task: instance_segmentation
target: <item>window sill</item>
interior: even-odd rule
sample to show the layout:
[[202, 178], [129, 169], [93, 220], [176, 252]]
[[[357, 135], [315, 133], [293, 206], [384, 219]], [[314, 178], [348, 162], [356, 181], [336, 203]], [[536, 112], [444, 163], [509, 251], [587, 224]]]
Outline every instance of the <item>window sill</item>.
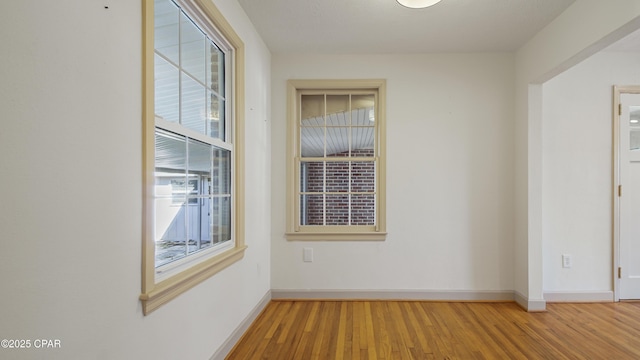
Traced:
[[382, 241], [386, 240], [387, 232], [289, 232], [285, 234], [287, 240], [292, 241]]
[[149, 291], [141, 294], [139, 298], [142, 302], [144, 316], [147, 315], [161, 306], [198, 284], [227, 267], [243, 258], [245, 250], [248, 246], [242, 246], [231, 249], [198, 264], [178, 274], [158, 283]]

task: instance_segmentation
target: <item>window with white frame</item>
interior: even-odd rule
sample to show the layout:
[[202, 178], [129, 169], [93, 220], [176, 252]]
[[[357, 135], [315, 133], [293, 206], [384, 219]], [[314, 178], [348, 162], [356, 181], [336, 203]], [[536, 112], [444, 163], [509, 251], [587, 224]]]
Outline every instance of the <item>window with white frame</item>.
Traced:
[[[149, 75], [146, 80], [146, 112], [154, 115], [145, 114], [145, 163], [146, 189], [145, 208], [146, 218], [143, 261], [143, 301], [145, 314], [152, 311], [165, 302], [240, 258], [245, 247], [239, 226], [242, 222], [241, 212], [237, 209], [242, 190], [242, 175], [237, 170], [242, 160], [238, 145], [242, 139], [241, 116], [234, 94], [243, 94], [237, 71], [242, 60], [243, 44], [211, 2], [197, 0], [145, 0], [145, 65], [153, 67], [153, 91], [149, 87]], [[152, 92], [153, 96], [152, 105], [148, 96]]]
[[385, 82], [381, 80], [352, 80], [342, 81], [320, 80], [290, 80], [289, 85], [289, 114], [288, 221], [287, 238], [291, 240], [380, 240], [386, 237], [385, 218], [385, 175], [384, 112]]

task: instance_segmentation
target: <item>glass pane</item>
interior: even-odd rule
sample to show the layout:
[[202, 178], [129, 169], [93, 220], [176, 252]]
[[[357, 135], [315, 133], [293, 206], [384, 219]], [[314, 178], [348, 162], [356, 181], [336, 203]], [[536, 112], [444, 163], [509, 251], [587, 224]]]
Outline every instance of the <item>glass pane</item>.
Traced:
[[176, 199], [169, 198], [165, 199], [156, 199], [155, 203], [156, 221], [155, 225], [156, 243], [156, 256], [155, 266], [157, 267], [186, 256], [186, 240], [187, 236], [186, 221], [186, 205], [183, 197]]
[[156, 130], [155, 139], [155, 184], [154, 188], [155, 198], [155, 230], [156, 252], [156, 267], [186, 255], [187, 225], [186, 227], [187, 215], [186, 196], [188, 185], [186, 174], [186, 143], [184, 138], [161, 130]]
[[[212, 202], [210, 197], [198, 198], [199, 213], [200, 223], [200, 234], [199, 241], [196, 245], [197, 250], [203, 249], [211, 246], [212, 244], [211, 239], [212, 241], [212, 218], [211, 214], [212, 208]], [[206, 185], [206, 183], [202, 185]]]
[[326, 122], [327, 126], [340, 126], [342, 127], [349, 126], [351, 121], [350, 119], [351, 117], [349, 112], [341, 112], [337, 113], [328, 113], [326, 117]]
[[301, 127], [301, 157], [324, 157], [324, 140], [325, 132], [323, 127]]
[[205, 88], [197, 82], [187, 76], [182, 76], [182, 99], [181, 120], [181, 124], [186, 127], [202, 134], [206, 134], [205, 129], [205, 120], [206, 104], [205, 97], [206, 95]]
[[351, 119], [350, 112], [349, 95], [327, 95], [326, 99], [327, 117], [327, 126], [349, 126]]
[[325, 186], [326, 184], [325, 192], [349, 192], [349, 162], [326, 162], [326, 175]]
[[640, 106], [630, 106], [629, 111], [630, 109], [630, 150], [635, 151], [640, 150]]
[[207, 117], [209, 125], [209, 136], [220, 139], [224, 141], [225, 139], [225, 116], [224, 101], [216, 95], [210, 91], [207, 91]]
[[154, 44], [155, 50], [167, 58], [175, 64], [179, 64], [179, 21], [180, 11], [171, 0], [154, 0]]
[[191, 139], [189, 139], [188, 146], [188, 156], [189, 174], [192, 176], [198, 177], [202, 176], [206, 178], [211, 177], [212, 167], [212, 161], [211, 146], [207, 144]]
[[640, 128], [638, 129], [631, 128], [630, 135], [630, 150], [635, 151], [636, 151], [640, 150]]
[[221, 96], [225, 96], [224, 81], [224, 54], [218, 47], [209, 40], [207, 40], [206, 53], [208, 74], [206, 83], [209, 88]]
[[324, 126], [324, 116], [325, 112], [324, 99], [324, 95], [301, 95], [301, 123], [303, 126], [316, 125]]
[[166, 173], [173, 177], [182, 174], [183, 177], [186, 172], [186, 143], [184, 137], [160, 130], [156, 130], [155, 139], [155, 157], [156, 177], [161, 176], [166, 176]]
[[200, 190], [200, 183], [198, 175], [194, 175], [190, 173], [187, 179], [187, 182], [181, 182], [173, 188], [180, 188], [182, 193], [184, 193], [187, 197], [188, 203], [193, 204], [198, 203], [196, 198], [199, 194]]
[[338, 194], [327, 194], [326, 197], [326, 225], [349, 225], [349, 195], [345, 194], [344, 195]]
[[205, 82], [205, 34], [183, 13], [181, 13], [180, 43], [181, 58], [180, 58], [182, 69], [187, 72], [197, 80], [204, 84]]
[[213, 203], [212, 210], [212, 226], [213, 244], [227, 241], [231, 239], [231, 201], [230, 197], [215, 197], [211, 199]]
[[[186, 207], [187, 227], [187, 254], [193, 253], [198, 250], [200, 234], [200, 216], [198, 198], [191, 198], [188, 202]], [[194, 185], [194, 183], [190, 181], [190, 185]]]
[[375, 195], [361, 194], [355, 194], [351, 196], [351, 225], [375, 225]]
[[212, 189], [213, 194], [231, 194], [231, 155], [230, 151], [214, 148], [213, 153], [213, 159], [214, 167], [213, 165]]
[[351, 162], [351, 192], [375, 192], [375, 167], [374, 162]]
[[323, 192], [324, 188], [324, 162], [305, 162], [301, 164], [301, 181], [300, 188], [302, 192], [311, 192], [318, 193]]
[[375, 121], [375, 115], [374, 110], [375, 106], [375, 99], [374, 95], [352, 95], [352, 126], [372, 126]]
[[350, 127], [331, 127], [327, 129], [327, 157], [334, 156], [343, 157], [349, 156], [349, 135]]
[[374, 127], [370, 126], [371, 127], [353, 127], [351, 130], [352, 139], [351, 141], [352, 147], [351, 156], [356, 157], [373, 157], [375, 153], [374, 149], [375, 133]]
[[300, 217], [301, 215], [300, 222], [301, 225], [324, 225], [324, 212], [323, 195], [301, 195], [300, 200]]
[[179, 122], [179, 70], [174, 66], [163, 59], [159, 56], [155, 54], [154, 61], [155, 111], [155, 115], [163, 118], [168, 121]]

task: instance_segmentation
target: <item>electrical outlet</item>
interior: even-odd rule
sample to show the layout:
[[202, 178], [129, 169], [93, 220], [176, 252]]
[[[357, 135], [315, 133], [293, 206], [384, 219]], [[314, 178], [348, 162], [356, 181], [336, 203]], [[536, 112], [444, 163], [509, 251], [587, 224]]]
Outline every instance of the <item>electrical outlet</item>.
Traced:
[[303, 248], [303, 261], [306, 262], [313, 262], [313, 248]]
[[565, 268], [571, 268], [572, 266], [572, 256], [569, 254], [563, 254], [562, 257], [562, 267]]

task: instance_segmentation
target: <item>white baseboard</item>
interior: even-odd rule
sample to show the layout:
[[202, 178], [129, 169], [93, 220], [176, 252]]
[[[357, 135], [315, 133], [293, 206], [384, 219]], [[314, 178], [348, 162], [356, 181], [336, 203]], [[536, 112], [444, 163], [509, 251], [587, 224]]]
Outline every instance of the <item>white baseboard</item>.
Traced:
[[581, 291], [579, 292], [545, 292], [544, 297], [547, 302], [614, 302], [614, 291]]
[[514, 301], [514, 291], [486, 291], [430, 290], [297, 290], [273, 289], [271, 292], [273, 300], [298, 299], [337, 300], [412, 300], [435, 301]]
[[219, 349], [211, 356], [210, 360], [224, 360], [241, 338], [250, 326], [269, 303], [272, 297], [271, 292], [269, 290], [253, 309], [225, 341]]
[[546, 303], [545, 299], [531, 299], [516, 291], [514, 295], [515, 299], [515, 302], [528, 312], [541, 312], [546, 311]]

